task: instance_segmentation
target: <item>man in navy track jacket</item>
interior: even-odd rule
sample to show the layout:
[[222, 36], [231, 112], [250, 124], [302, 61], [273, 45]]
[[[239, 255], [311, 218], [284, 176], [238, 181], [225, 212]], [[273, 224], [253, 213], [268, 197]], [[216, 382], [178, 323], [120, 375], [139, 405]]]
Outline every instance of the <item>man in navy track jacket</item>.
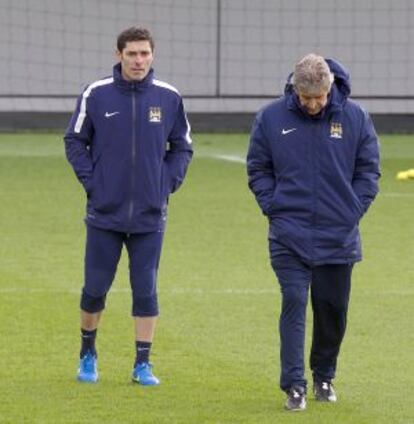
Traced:
[[263, 213], [269, 219], [269, 242], [271, 262], [280, 284], [282, 296], [282, 309], [280, 319], [281, 357], [281, 389], [287, 392], [286, 408], [290, 410], [305, 410], [307, 382], [304, 375], [304, 349], [306, 306], [310, 286], [313, 312], [313, 336], [310, 360], [313, 377], [313, 391], [317, 400], [337, 401], [332, 381], [335, 376], [337, 358], [345, 330], [353, 263], [361, 260], [359, 222], [378, 192], [379, 166], [379, 150], [378, 139], [369, 115], [357, 104], [348, 98], [350, 91], [349, 73], [337, 62], [310, 53], [297, 63], [285, 89], [285, 95], [259, 111], [253, 125], [247, 159], [249, 185]]
[[132, 379], [142, 385], [157, 385], [159, 381], [153, 374], [149, 357], [158, 311], [156, 279], [167, 213], [168, 196], [180, 187], [192, 156], [190, 129], [185, 113], [181, 96], [173, 86], [154, 78], [152, 67], [154, 44], [152, 36], [147, 29], [132, 27], [122, 32], [117, 39], [117, 56], [120, 62], [113, 67], [113, 75], [88, 85], [80, 97], [64, 138], [67, 157], [87, 195], [87, 209], [86, 213], [87, 235], [85, 259], [85, 278], [81, 301], [81, 325], [82, 341], [78, 381], [96, 382], [98, 378], [95, 341], [99, 320], [105, 305], [105, 299], [113, 280], [124, 243], [129, 255], [131, 285], [133, 297], [132, 314], [135, 320], [136, 355]]

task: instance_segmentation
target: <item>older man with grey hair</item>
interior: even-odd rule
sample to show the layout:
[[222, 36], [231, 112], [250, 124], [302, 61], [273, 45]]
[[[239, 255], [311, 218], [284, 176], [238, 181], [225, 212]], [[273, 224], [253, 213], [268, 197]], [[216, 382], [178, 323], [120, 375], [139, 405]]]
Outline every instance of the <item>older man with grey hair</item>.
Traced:
[[284, 96], [263, 108], [257, 115], [253, 125], [247, 159], [249, 185], [263, 213], [269, 220], [269, 243], [271, 263], [280, 285], [282, 297], [280, 324], [281, 389], [287, 393], [286, 409], [296, 411], [306, 409], [307, 381], [305, 377], [304, 354], [306, 312], [309, 288], [313, 313], [313, 333], [310, 357], [314, 395], [317, 401], [335, 402], [337, 398], [332, 382], [336, 374], [337, 360], [345, 331], [353, 265], [362, 259], [359, 226], [360, 221], [378, 192], [379, 166], [379, 152], [378, 139], [370, 117], [358, 104], [350, 99], [350, 75], [338, 62], [313, 54], [308, 54], [298, 62], [288, 80]]
[[328, 64], [323, 57], [313, 54], [309, 54], [299, 61], [295, 66], [293, 77], [294, 77], [293, 83], [296, 92], [305, 92], [309, 94], [318, 94], [322, 91], [329, 92], [332, 84], [334, 80], [334, 76], [331, 71]]

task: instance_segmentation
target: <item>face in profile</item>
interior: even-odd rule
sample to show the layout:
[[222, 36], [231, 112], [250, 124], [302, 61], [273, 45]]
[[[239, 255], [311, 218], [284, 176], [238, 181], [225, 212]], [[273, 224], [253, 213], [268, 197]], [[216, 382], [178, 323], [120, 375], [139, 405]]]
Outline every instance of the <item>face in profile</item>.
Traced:
[[145, 40], [140, 41], [128, 41], [122, 51], [117, 50], [116, 54], [121, 64], [122, 75], [125, 80], [130, 81], [141, 81], [146, 77], [151, 67], [154, 58], [152, 49], [149, 41]]
[[301, 106], [306, 110], [309, 115], [315, 115], [319, 113], [326, 105], [328, 101], [329, 89], [323, 89], [316, 91], [312, 92], [308, 92], [303, 90], [298, 90], [297, 93]]

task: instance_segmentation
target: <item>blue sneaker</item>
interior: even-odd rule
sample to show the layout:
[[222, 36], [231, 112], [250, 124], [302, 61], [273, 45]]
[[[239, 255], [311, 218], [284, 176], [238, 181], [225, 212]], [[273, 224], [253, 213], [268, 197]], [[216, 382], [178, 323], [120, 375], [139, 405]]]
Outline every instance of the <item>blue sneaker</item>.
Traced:
[[98, 379], [97, 363], [97, 359], [96, 355], [92, 354], [91, 352], [87, 352], [80, 360], [80, 362], [77, 376], [77, 380], [81, 382], [95, 383]]
[[160, 383], [159, 379], [153, 375], [152, 370], [152, 364], [145, 362], [147, 363], [141, 363], [137, 364], [133, 370], [132, 379], [136, 383], [147, 386], [154, 385], [159, 385]]

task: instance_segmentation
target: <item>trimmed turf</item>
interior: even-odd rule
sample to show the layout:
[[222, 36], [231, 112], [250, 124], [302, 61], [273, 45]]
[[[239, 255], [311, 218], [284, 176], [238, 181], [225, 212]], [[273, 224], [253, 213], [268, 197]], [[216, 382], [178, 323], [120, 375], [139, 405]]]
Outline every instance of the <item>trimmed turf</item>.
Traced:
[[82, 283], [84, 234], [84, 195], [64, 157], [63, 142], [58, 134], [28, 134], [0, 135], [0, 216], [1, 234], [0, 255], [0, 393], [0, 422], [9, 423], [244, 423], [345, 423], [406, 424], [414, 422], [414, 360], [414, 326], [413, 322], [414, 292], [413, 238], [414, 181], [396, 182], [396, 171], [414, 168], [414, 136], [383, 136], [381, 193], [362, 223], [364, 261], [355, 267], [347, 333], [340, 358], [336, 383], [339, 401], [336, 405], [317, 404], [310, 396], [307, 411], [302, 414], [289, 414], [282, 409], [284, 396], [278, 389], [279, 363], [277, 321], [280, 308], [279, 290], [268, 261], [265, 221], [247, 188], [245, 167], [242, 163], [248, 143], [248, 135], [195, 134], [194, 138], [195, 156], [184, 187], [172, 197], [159, 278], [161, 314], [153, 350], [154, 371], [162, 381], [161, 387], [145, 388], [132, 385], [130, 381], [134, 350], [127, 263], [123, 255], [98, 336], [100, 382], [96, 385], [81, 385], [75, 381], [79, 344], [79, 294]]

